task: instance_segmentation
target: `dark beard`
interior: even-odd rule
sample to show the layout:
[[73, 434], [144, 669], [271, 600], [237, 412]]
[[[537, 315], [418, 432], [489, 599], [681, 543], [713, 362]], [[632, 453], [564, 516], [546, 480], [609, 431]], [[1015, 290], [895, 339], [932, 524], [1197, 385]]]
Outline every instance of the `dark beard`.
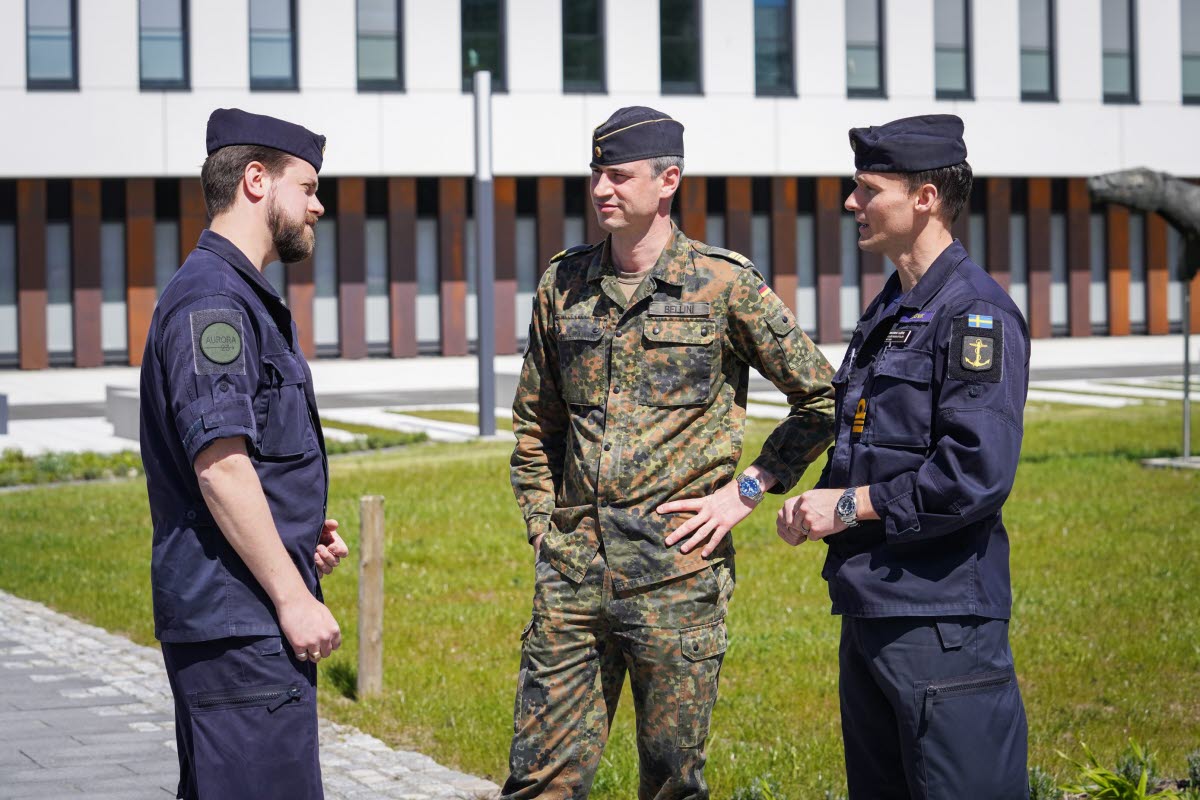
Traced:
[[305, 236], [306, 225], [303, 220], [298, 222], [287, 218], [271, 197], [269, 201], [267, 220], [273, 244], [281, 262], [288, 264], [303, 261], [312, 255], [315, 242], [315, 234], [312, 241]]

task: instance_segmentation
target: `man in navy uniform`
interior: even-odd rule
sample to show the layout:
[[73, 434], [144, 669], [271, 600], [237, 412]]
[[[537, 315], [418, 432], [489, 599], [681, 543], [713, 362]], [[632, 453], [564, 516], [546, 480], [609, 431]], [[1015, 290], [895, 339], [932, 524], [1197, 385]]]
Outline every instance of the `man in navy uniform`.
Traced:
[[859, 248], [888, 257], [897, 269], [861, 317], [835, 379], [837, 428], [828, 463], [816, 488], [786, 502], [777, 519], [779, 535], [791, 544], [824, 538], [829, 548], [824, 569], [835, 613], [843, 616], [839, 662], [842, 725], [850, 798], [1002, 799], [1027, 797], [1027, 727], [1008, 640], [1011, 599], [1008, 538], [1000, 511], [1013, 486], [1021, 446], [1029, 360], [1028, 328], [1017, 306], [952, 237], [949, 227], [968, 203], [972, 181], [959, 117], [933, 114], [850, 131], [857, 185], [844, 204], [859, 224]]
[[217, 109], [209, 118], [202, 184], [211, 226], [164, 290], [151, 320], [141, 374], [141, 445], [153, 524], [152, 583], [155, 626], [175, 699], [180, 798], [323, 798], [317, 747], [316, 662], [341, 644], [338, 624], [321, 600], [319, 573], [328, 574], [347, 552], [334, 520], [325, 520], [329, 474], [311, 379], [289, 311], [261, 271], [271, 261], [298, 262], [312, 254], [315, 224], [324, 210], [316, 195], [325, 139], [295, 124], [234, 109]]

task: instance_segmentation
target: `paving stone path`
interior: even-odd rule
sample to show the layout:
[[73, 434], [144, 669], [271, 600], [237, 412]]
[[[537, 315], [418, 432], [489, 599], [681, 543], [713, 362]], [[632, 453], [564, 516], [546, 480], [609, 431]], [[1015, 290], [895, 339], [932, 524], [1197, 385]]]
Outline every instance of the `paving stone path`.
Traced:
[[[96, 800], [173, 799], [177, 775], [171, 694], [158, 650], [142, 646], [0, 590], [0, 618], [6, 622], [0, 637], [0, 799], [35, 797], [39, 800], [86, 797]], [[487, 781], [450, 770], [415, 752], [398, 751], [356, 729], [322, 720], [320, 730], [322, 768], [327, 800], [471, 800], [494, 797], [498, 787]]]

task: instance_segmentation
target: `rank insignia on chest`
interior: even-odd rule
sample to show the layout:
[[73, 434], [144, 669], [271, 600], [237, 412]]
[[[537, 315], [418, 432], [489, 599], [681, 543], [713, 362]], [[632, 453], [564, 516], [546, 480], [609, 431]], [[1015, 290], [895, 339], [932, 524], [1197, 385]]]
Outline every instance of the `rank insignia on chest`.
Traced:
[[867, 415], [867, 399], [861, 397], [857, 404], [856, 410], [851, 430], [852, 438], [856, 438], [862, 435]]
[[902, 317], [899, 321], [899, 323], [906, 324], [927, 324], [932, 320], [933, 316], [931, 312], [917, 312], [917, 313], [907, 316]]
[[892, 329], [887, 335], [885, 339], [886, 346], [899, 346], [907, 344], [913, 332], [911, 329]]
[[[979, 382], [999, 382], [1002, 378], [1003, 329], [1001, 320], [973, 314], [956, 318], [953, 323], [948, 377], [955, 380]], [[983, 328], [978, 324], [981, 319], [986, 320], [987, 328]]]

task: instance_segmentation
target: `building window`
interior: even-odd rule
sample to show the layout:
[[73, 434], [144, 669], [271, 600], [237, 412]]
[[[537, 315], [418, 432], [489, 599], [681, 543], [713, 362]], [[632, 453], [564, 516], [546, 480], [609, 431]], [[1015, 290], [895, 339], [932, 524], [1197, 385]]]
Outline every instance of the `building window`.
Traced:
[[972, 97], [971, 68], [971, 20], [968, 0], [935, 0], [934, 12], [935, 46], [935, 90], [937, 99], [968, 99]]
[[882, 0], [845, 0], [847, 91], [848, 97], [886, 97], [883, 39], [884, 23]]
[[1200, 0], [1181, 0], [1182, 59], [1182, 94], [1184, 104], [1200, 104]]
[[189, 88], [188, 11], [188, 0], [139, 0], [140, 73], [141, 89], [146, 90], [185, 90]]
[[504, 24], [505, 20], [504, 0], [461, 0], [462, 36], [462, 63], [463, 91], [473, 91], [473, 76], [476, 71], [487, 70], [491, 72], [491, 83], [493, 91], [506, 91], [506, 85]]
[[357, 53], [358, 85], [359, 91], [398, 91], [403, 89], [403, 59], [401, 29], [402, 9], [401, 0], [357, 0]]
[[75, 0], [26, 0], [27, 49], [27, 90], [78, 90], [78, 76], [77, 37], [78, 15]]
[[660, 70], [661, 90], [662, 94], [701, 94], [703, 90], [701, 74], [702, 54], [700, 5], [699, 0], [660, 0]]
[[297, 72], [295, 0], [250, 0], [250, 89], [255, 90], [294, 90], [298, 88]]
[[754, 0], [755, 49], [755, 75], [757, 95], [795, 95], [794, 71], [793, 12], [791, 0]]
[[1105, 103], [1137, 103], [1136, 83], [1135, 0], [1102, 0], [1102, 31], [1103, 97]]
[[1023, 101], [1056, 101], [1055, 58], [1055, 20], [1053, 0], [1020, 0], [1019, 16], [1020, 42], [1021, 94]]
[[604, 6], [602, 0], [562, 0], [563, 35], [563, 87], [566, 92], [605, 92], [605, 53], [604, 26]]

